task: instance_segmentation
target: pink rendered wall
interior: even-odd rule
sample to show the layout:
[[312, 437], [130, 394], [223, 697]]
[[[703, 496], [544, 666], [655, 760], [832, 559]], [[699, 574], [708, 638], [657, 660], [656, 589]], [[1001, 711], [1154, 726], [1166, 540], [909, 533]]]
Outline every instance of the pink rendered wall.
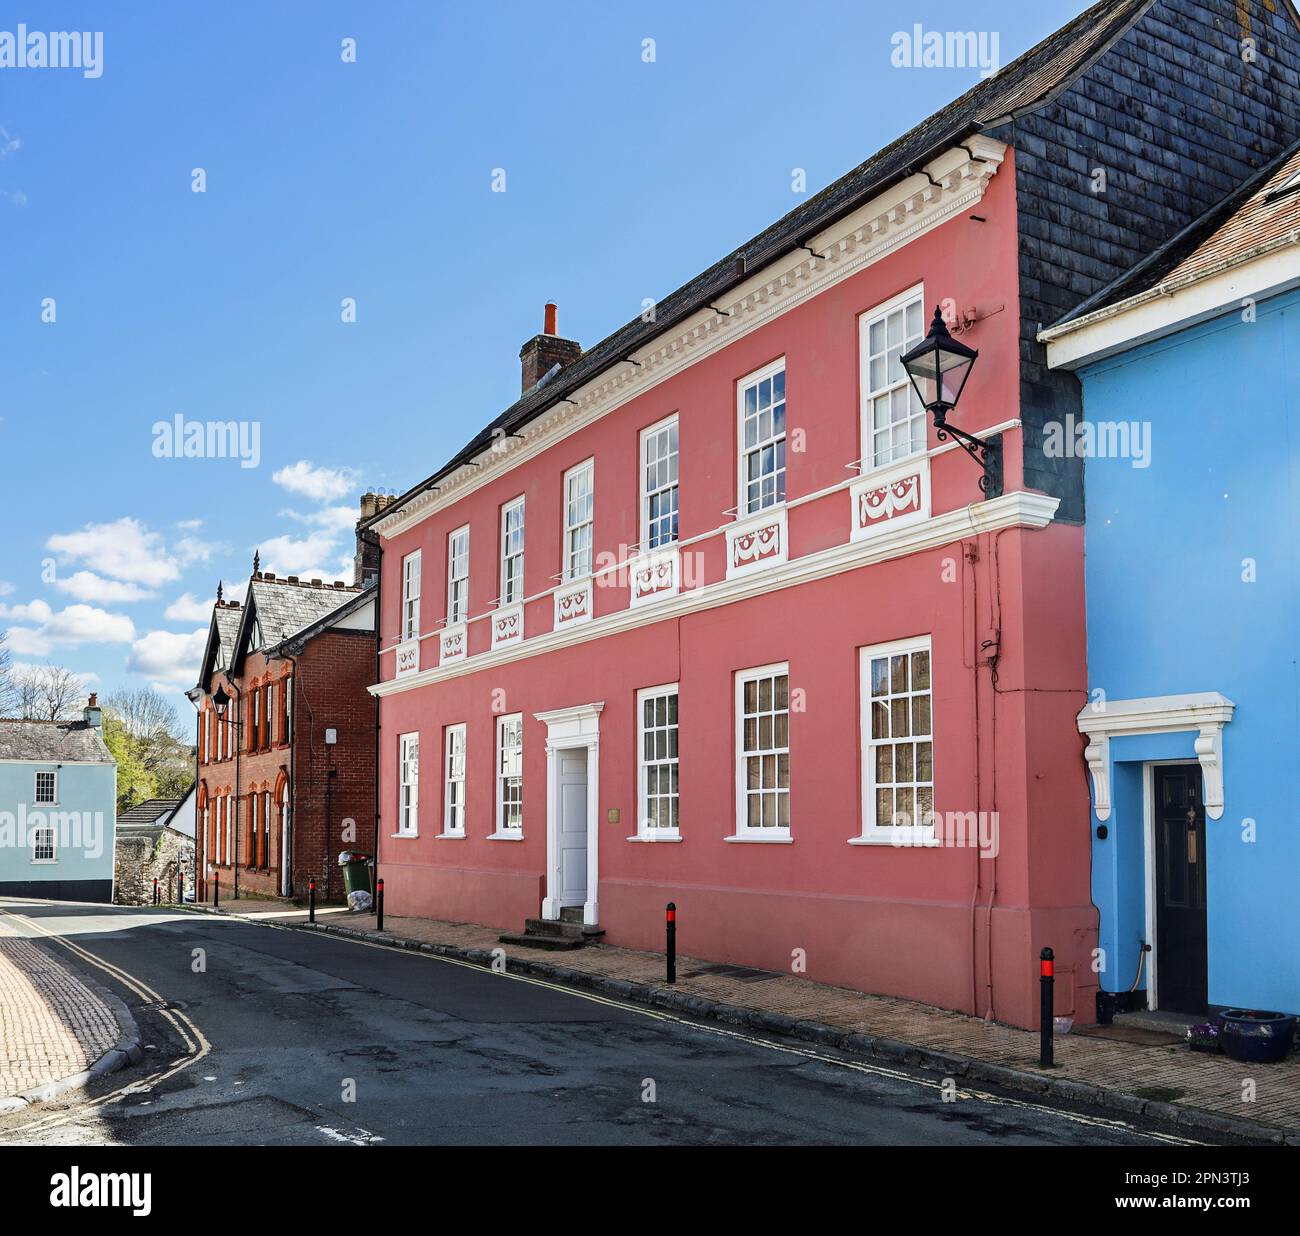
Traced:
[[[1037, 947], [1051, 942], [1067, 975], [1068, 1011], [1090, 1017], [1087, 952], [1095, 940], [1095, 913], [1088, 902], [1087, 801], [1073, 716], [1083, 702], [1082, 541], [1078, 529], [1052, 525], [1043, 531], [1004, 530], [454, 678], [382, 699], [381, 860], [392, 912], [479, 921], [515, 931], [540, 910], [545, 871], [545, 730], [535, 712], [604, 700], [600, 726], [600, 918], [610, 943], [659, 949], [664, 900], [678, 901], [683, 953], [783, 969], [804, 949], [808, 977], [1035, 1024]], [[787, 459], [790, 499], [841, 483], [859, 455], [858, 315], [923, 280], [929, 306], [947, 297], [988, 314], [964, 339], [982, 352], [956, 420], [969, 430], [1011, 419], [1018, 405], [1019, 352], [1013, 169], [1007, 162], [976, 209], [985, 224], [961, 215], [637, 398], [384, 545], [383, 645], [397, 639], [401, 556], [422, 547], [422, 633], [434, 631], [446, 608], [446, 534], [471, 525], [471, 615], [486, 613], [497, 595], [500, 506], [523, 492], [527, 501], [526, 596], [548, 591], [560, 566], [562, 474], [594, 456], [596, 553], [638, 541], [638, 431], [674, 412], [679, 415], [681, 538], [719, 528], [736, 502], [735, 383], [776, 356], [786, 357], [789, 432], [805, 431], [806, 450]], [[969, 849], [849, 846], [860, 827], [858, 648], [925, 632], [932, 635], [937, 811], [998, 811], [1000, 852], [995, 865]], [[722, 840], [735, 830], [733, 672], [785, 660], [807, 708], [790, 719], [792, 845], [734, 844]], [[636, 844], [635, 691], [680, 682], [681, 844]], [[492, 841], [495, 713], [525, 714], [523, 841]], [[844, 490], [789, 511], [791, 558], [847, 541], [851, 505]], [[467, 839], [436, 838], [441, 828], [444, 725], [467, 724]], [[394, 839], [398, 734], [421, 731], [420, 835]], [[940, 514], [979, 500], [976, 466], [953, 451], [932, 460], [932, 510]], [[720, 535], [700, 543], [705, 584], [725, 574], [725, 541]], [[1019, 435], [1006, 433], [1005, 490], [1022, 486]], [[597, 616], [626, 607], [626, 583], [594, 589]], [[551, 598], [527, 606], [528, 638], [551, 629]], [[489, 645], [487, 623], [470, 623], [470, 659]], [[424, 640], [422, 667], [436, 665], [436, 641]], [[997, 643], [997, 688], [987, 662], [990, 640]]]

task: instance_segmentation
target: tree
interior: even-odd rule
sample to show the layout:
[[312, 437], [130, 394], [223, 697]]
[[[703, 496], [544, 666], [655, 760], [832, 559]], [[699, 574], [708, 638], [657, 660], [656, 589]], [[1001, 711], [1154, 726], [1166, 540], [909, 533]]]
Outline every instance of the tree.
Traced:
[[7, 631], [0, 631], [0, 716], [7, 715], [17, 706], [14, 695], [15, 687], [14, 672], [9, 650], [7, 646], [8, 635]]
[[106, 742], [111, 728], [116, 749], [110, 747], [119, 762], [119, 796], [125, 798], [125, 806], [134, 805], [147, 797], [180, 798], [194, 781], [194, 747], [182, 737], [181, 722], [177, 707], [151, 688], [119, 689], [103, 699]]
[[49, 664], [14, 676], [11, 690], [15, 705], [14, 710], [21, 719], [49, 721], [67, 720], [79, 715], [85, 692], [84, 685], [80, 677], [64, 667]]
[[117, 810], [119, 814], [130, 807], [156, 795], [156, 782], [153, 776], [146, 770], [137, 750], [135, 741], [120, 721], [110, 715], [105, 715], [103, 732], [106, 745], [117, 764]]

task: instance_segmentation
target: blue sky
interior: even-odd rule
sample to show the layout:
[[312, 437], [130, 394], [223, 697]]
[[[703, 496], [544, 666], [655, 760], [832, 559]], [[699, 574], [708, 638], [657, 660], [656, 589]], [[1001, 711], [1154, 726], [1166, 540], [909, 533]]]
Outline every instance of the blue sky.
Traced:
[[[487, 2], [65, 3], [4, 4], [0, 30], [103, 31], [102, 75], [91, 80], [75, 69], [0, 68], [0, 480], [0, 622], [19, 665], [64, 664], [101, 689], [155, 684], [188, 710], [179, 692], [194, 681], [217, 579], [241, 596], [256, 546], [267, 570], [347, 579], [357, 498], [367, 488], [404, 489], [437, 467], [519, 393], [518, 348], [540, 328], [544, 301], [558, 301], [561, 333], [589, 346], [796, 205], [791, 171], [803, 167], [812, 194], [974, 83], [977, 68], [894, 69], [891, 36], [900, 29], [997, 31], [1003, 64], [1079, 13], [1085, 0], [916, 2], [906, 8], [858, 0], [724, 0], [640, 4]], [[154, 424], [246, 420], [260, 427], [258, 467], [230, 459], [155, 457]], [[341, 322], [341, 301], [355, 298], [356, 322]], [[356, 63], [342, 61], [343, 39], [356, 39]], [[204, 169], [206, 192], [192, 192], [192, 169]], [[491, 191], [496, 168], [506, 171], [506, 192]]]

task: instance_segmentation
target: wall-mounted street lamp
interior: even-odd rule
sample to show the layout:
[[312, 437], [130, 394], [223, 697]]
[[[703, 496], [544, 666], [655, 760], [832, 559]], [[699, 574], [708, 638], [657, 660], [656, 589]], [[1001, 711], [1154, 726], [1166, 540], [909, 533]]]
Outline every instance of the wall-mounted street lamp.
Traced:
[[1001, 492], [1001, 458], [998, 443], [981, 440], [947, 422], [948, 413], [955, 409], [979, 352], [952, 338], [937, 306], [926, 338], [901, 357], [901, 361], [923, 406], [932, 414], [938, 440], [942, 442], [950, 435], [984, 469], [978, 485], [985, 496]]

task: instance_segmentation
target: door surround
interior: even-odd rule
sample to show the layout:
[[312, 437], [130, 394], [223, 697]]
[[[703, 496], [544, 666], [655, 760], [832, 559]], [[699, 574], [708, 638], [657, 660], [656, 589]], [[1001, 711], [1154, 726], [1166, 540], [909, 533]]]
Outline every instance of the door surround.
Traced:
[[547, 726], [546, 855], [546, 882], [542, 910], [543, 919], [558, 919], [560, 915], [560, 887], [558, 830], [560, 817], [559, 752], [563, 750], [587, 749], [587, 898], [583, 907], [583, 923], [594, 927], [598, 922], [598, 891], [599, 721], [604, 702], [595, 703], [533, 714], [536, 719]]

